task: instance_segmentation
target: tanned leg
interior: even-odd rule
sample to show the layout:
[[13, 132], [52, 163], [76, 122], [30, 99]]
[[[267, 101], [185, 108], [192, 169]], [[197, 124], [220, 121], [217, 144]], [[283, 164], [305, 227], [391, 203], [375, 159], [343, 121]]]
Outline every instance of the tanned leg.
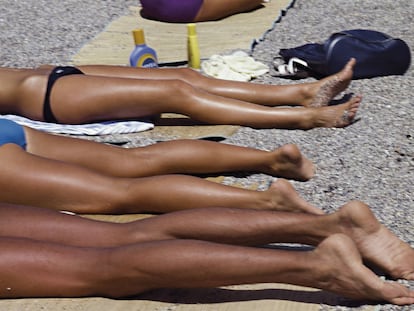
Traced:
[[[317, 127], [346, 127], [353, 121], [362, 98], [356, 97], [341, 105], [312, 108], [279, 108], [267, 107], [229, 98], [218, 96], [195, 88], [179, 80], [140, 80], [120, 78], [110, 78], [94, 76], [77, 76], [66, 76], [57, 81], [51, 94], [52, 108], [58, 120], [63, 123], [84, 123], [95, 121], [113, 119], [127, 119], [159, 114], [165, 112], [171, 112], [183, 114], [194, 120], [210, 124], [242, 125], [257, 128], [309, 129]], [[80, 83], [82, 87], [82, 92], [75, 92]], [[63, 94], [72, 93], [70, 99]]]
[[[2, 273], [3, 297], [62, 296], [79, 296], [100, 295], [114, 297], [133, 295], [150, 289], [164, 287], [199, 287], [268, 282], [282, 282], [325, 289], [356, 299], [384, 300], [398, 304], [414, 303], [414, 294], [396, 283], [383, 282], [362, 264], [362, 257], [380, 265], [396, 277], [413, 279], [413, 250], [376, 221], [366, 205], [360, 202], [351, 202], [332, 215], [314, 216], [305, 214], [233, 209], [203, 209], [177, 212], [126, 224], [111, 224], [29, 207], [1, 205], [0, 210], [0, 243], [3, 251], [0, 257], [0, 267], [7, 267]], [[312, 252], [291, 252], [232, 246], [224, 244], [261, 245], [270, 242], [300, 242], [312, 245], [320, 245]], [[36, 283], [26, 282], [28, 274]], [[56, 264], [49, 265], [50, 260]]]
[[314, 167], [311, 161], [302, 154], [296, 145], [286, 145], [269, 152], [267, 151], [214, 142], [191, 140], [178, 140], [163, 142], [145, 147], [131, 148], [124, 148], [73, 138], [49, 134], [25, 127], [27, 143], [27, 151], [35, 155], [78, 165], [95, 170], [109, 176], [128, 177], [143, 177], [166, 174], [201, 174], [244, 171], [242, 172], [252, 172], [265, 173], [273, 176], [304, 181], [310, 179], [314, 173]]
[[[409, 244], [405, 243], [377, 220], [367, 205], [358, 201], [352, 201], [340, 208], [337, 212], [327, 215], [318, 216], [304, 213], [293, 213], [231, 209], [215, 209], [215, 211], [205, 209], [184, 211], [145, 220], [141, 223], [146, 229], [141, 231], [153, 232], [151, 228], [155, 229], [161, 237], [201, 239], [208, 241], [242, 245], [262, 245], [275, 242], [286, 243], [298, 243], [317, 246], [321, 241], [334, 234], [345, 234], [353, 241], [364, 259], [377, 266], [393, 277], [414, 280], [414, 251]], [[157, 231], [163, 227], [165, 230]], [[185, 223], [185, 227], [179, 225]]]
[[344, 235], [335, 235], [325, 240], [314, 252], [295, 252], [235, 246], [192, 240], [174, 240], [158, 241], [120, 247], [106, 248], [80, 248], [30, 240], [4, 237], [0, 238], [1, 255], [0, 260], [1, 285], [3, 289], [0, 293], [1, 298], [34, 297], [81, 297], [86, 296], [123, 297], [135, 295], [155, 288], [200, 288], [253, 283], [287, 283], [324, 289], [356, 299], [384, 300], [397, 304], [407, 304], [414, 303], [414, 293], [398, 283], [384, 283], [363, 265], [357, 250], [351, 240]]
[[137, 79], [150, 80], [179, 80], [209, 93], [225, 97], [262, 105], [273, 106], [299, 105], [312, 107], [325, 106], [338, 94], [347, 89], [352, 79], [355, 63], [355, 59], [351, 59], [341, 71], [336, 74], [315, 82], [284, 85], [273, 85], [245, 82], [232, 81], [210, 78], [188, 68], [176, 68], [172, 69], [166, 68], [160, 69], [138, 68], [134, 68], [123, 66], [88, 65], [79, 67], [85, 74], [100, 76]]
[[194, 239], [228, 244], [248, 246], [258, 246], [270, 243], [298, 243], [316, 246], [329, 236], [336, 234], [344, 234], [353, 240], [361, 255], [364, 259], [376, 265], [394, 278], [414, 279], [414, 250], [379, 222], [365, 203], [354, 201], [343, 206], [336, 212], [328, 215], [318, 216], [302, 213], [293, 213], [239, 209], [213, 208], [186, 210], [158, 216], [124, 224], [105, 223], [62, 214], [54, 211], [25, 207], [8, 206], [2, 205], [0, 209], [0, 235], [24, 238], [28, 238], [74, 246], [115, 246], [160, 240], [181, 239]]
[[319, 209], [308, 203], [299, 196], [289, 182], [281, 179], [276, 182], [266, 191], [256, 191], [223, 185], [200, 178], [182, 175], [168, 175], [139, 178], [130, 178], [110, 177], [82, 167], [29, 154], [14, 144], [6, 144], [1, 147], [0, 158], [2, 165], [1, 169], [0, 186], [3, 190], [0, 194], [0, 201], [7, 203], [23, 204], [51, 208], [57, 208], [78, 213], [130, 213], [147, 212], [162, 213], [176, 210], [215, 206], [298, 211], [305, 211], [313, 213], [322, 213]]
[[[207, 78], [190, 70], [174, 69], [157, 70], [132, 68], [117, 66], [80, 66], [87, 75], [75, 75], [63, 77], [56, 82], [51, 92], [51, 108], [61, 123], [87, 123], [92, 121], [137, 118], [167, 112], [182, 113], [198, 121], [215, 124], [232, 124], [263, 128], [307, 129], [317, 127], [347, 126], [352, 121], [354, 112], [348, 114], [349, 118], [344, 122], [340, 120], [345, 111], [352, 111], [355, 105], [351, 103], [335, 107], [325, 107], [335, 95], [346, 89], [352, 78], [352, 70], [356, 60], [351, 60], [341, 72], [316, 82], [284, 86], [234, 82]], [[13, 107], [17, 107], [15, 113], [37, 120], [43, 120], [42, 109], [48, 73], [50, 69], [41, 68], [25, 74], [26, 78], [16, 87]], [[300, 111], [288, 109], [277, 111], [259, 105], [273, 106], [286, 105], [301, 105], [307, 107], [324, 108], [314, 112], [307, 110]], [[77, 91], [82, 87], [82, 92]], [[66, 94], [71, 94], [70, 99]]]
[[[145, 243], [135, 246], [125, 247], [112, 257], [115, 269], [121, 266], [125, 268], [125, 257], [136, 261], [134, 254], [139, 253], [140, 264], [132, 263], [134, 268], [126, 269], [124, 273], [117, 273], [118, 278], [113, 282], [107, 282], [109, 295], [115, 296], [132, 295], [137, 288], [145, 290], [164, 287], [185, 288], [210, 287], [239, 284], [280, 282], [326, 289], [356, 299], [387, 300], [396, 303], [412, 303], [414, 299], [414, 293], [398, 283], [384, 283], [377, 276], [364, 266], [356, 248], [350, 239], [344, 235], [333, 235], [321, 243], [314, 252], [294, 252], [233, 246], [193, 240], [176, 240]], [[137, 285], [128, 288], [122, 287], [126, 280], [132, 280], [138, 276], [137, 282], [127, 283]]]
[[[285, 213], [281, 212], [219, 209], [215, 213], [204, 210], [183, 211], [176, 215], [184, 218], [179, 221], [188, 224], [185, 228], [181, 228], [172, 221], [168, 220], [167, 232], [175, 237], [184, 238], [194, 238], [216, 242], [244, 245], [261, 245], [274, 242], [293, 243], [298, 243], [317, 246], [321, 241], [334, 234], [344, 234], [353, 240], [364, 259], [376, 265], [394, 278], [401, 278], [414, 280], [414, 251], [409, 244], [405, 243], [378, 221], [367, 205], [358, 201], [352, 201], [341, 207], [337, 212], [327, 215], [318, 216], [304, 213]], [[165, 215], [159, 218], [146, 220], [146, 222], [157, 222], [157, 227], [161, 228], [165, 227], [163, 223], [169, 215]], [[192, 219], [200, 218], [209, 219], [208, 223], [194, 222], [194, 228], [189, 221], [184, 221], [185, 217]]]

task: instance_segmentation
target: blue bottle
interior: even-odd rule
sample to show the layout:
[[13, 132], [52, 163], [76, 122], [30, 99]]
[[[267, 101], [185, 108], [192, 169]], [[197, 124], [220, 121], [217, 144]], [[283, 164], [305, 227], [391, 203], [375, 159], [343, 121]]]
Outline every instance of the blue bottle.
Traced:
[[135, 67], [154, 68], [158, 68], [158, 63], [156, 51], [150, 47], [146, 45], [144, 33], [143, 29], [136, 29], [132, 31], [135, 44], [135, 47], [130, 56], [130, 66]]

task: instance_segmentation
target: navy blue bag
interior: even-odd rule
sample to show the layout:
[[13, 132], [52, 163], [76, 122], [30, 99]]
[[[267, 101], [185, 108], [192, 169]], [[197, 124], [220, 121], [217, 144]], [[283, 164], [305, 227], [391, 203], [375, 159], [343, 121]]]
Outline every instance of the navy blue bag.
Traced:
[[[341, 70], [351, 57], [355, 58], [357, 62], [354, 71], [353, 79], [369, 78], [381, 76], [394, 75], [403, 75], [409, 68], [411, 61], [411, 57], [410, 50], [407, 44], [402, 40], [374, 30], [357, 29], [353, 30], [347, 30], [332, 34], [323, 44], [312, 43], [289, 49], [281, 49], [279, 53], [286, 63], [293, 59], [298, 59], [306, 62], [308, 66], [301, 66], [301, 70], [306, 70], [310, 75], [320, 78], [333, 74]], [[293, 78], [295, 73], [291, 73]]]

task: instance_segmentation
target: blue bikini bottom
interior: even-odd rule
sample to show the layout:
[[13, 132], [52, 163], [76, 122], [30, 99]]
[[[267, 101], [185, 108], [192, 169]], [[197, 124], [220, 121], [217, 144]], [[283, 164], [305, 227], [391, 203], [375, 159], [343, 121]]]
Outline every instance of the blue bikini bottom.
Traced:
[[13, 143], [23, 148], [24, 150], [26, 147], [26, 139], [23, 127], [15, 122], [7, 119], [0, 118], [0, 146], [5, 145], [3, 144]]

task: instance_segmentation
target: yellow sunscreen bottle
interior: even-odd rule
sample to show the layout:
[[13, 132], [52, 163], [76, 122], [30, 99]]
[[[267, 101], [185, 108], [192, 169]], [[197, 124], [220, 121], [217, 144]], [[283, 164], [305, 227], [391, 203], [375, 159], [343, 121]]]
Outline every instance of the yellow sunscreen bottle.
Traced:
[[137, 67], [154, 68], [158, 67], [157, 55], [154, 49], [146, 45], [144, 33], [143, 29], [136, 29], [132, 31], [135, 44], [135, 47], [130, 56], [130, 65], [133, 67]]
[[188, 30], [187, 38], [187, 42], [188, 62], [188, 66], [195, 69], [199, 69], [200, 67], [200, 56], [198, 40], [196, 30], [196, 24], [192, 23], [188, 24], [187, 25], [187, 32]]

